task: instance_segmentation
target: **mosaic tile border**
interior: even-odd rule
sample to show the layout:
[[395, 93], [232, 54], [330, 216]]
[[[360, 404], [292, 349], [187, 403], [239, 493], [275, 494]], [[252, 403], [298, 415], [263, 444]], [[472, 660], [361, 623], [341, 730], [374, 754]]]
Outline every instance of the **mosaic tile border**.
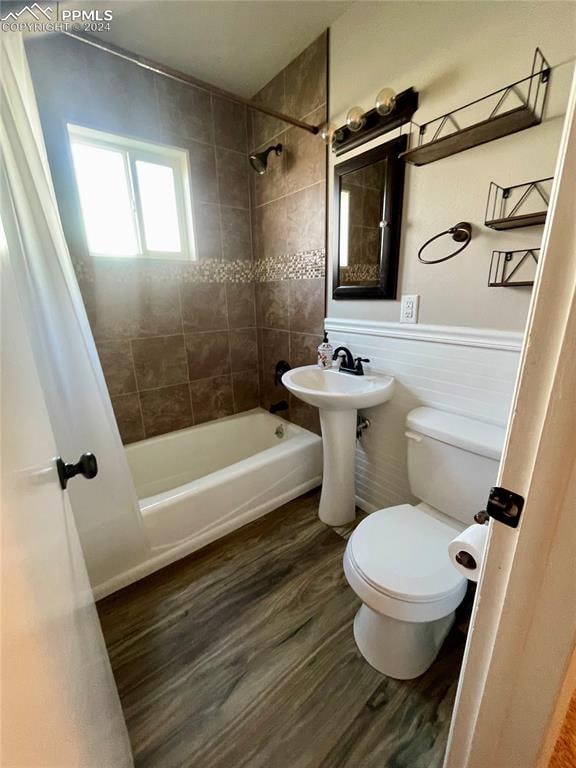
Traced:
[[293, 279], [308, 279], [323, 278], [325, 274], [325, 249], [316, 249], [314, 250], [298, 252], [293, 254], [285, 254], [278, 257], [260, 259], [255, 265], [255, 278], [257, 282], [262, 282]]
[[73, 263], [78, 280], [87, 283], [93, 283], [102, 275], [104, 279], [117, 283], [126, 283], [136, 278], [144, 282], [152, 282], [177, 281], [187, 283], [211, 283], [215, 282], [234, 283], [248, 283], [254, 281], [254, 270], [252, 262], [247, 260], [215, 260], [198, 262], [156, 261], [148, 263], [142, 260], [131, 263], [123, 259], [122, 262], [111, 263], [107, 268], [100, 260], [96, 266], [79, 261]]
[[[215, 260], [196, 262], [157, 261], [150, 263], [140, 260], [136, 263], [124, 260], [110, 263], [109, 268], [105, 270], [105, 280], [117, 283], [128, 283], [136, 277], [145, 282], [179, 281], [185, 283], [246, 283], [275, 281], [293, 279], [308, 279], [323, 278], [325, 274], [325, 248], [268, 258], [255, 262], [244, 260]], [[78, 281], [85, 283], [93, 283], [97, 280], [95, 273], [101, 272], [104, 266], [101, 260], [97, 266], [75, 259], [73, 265]]]
[[364, 281], [379, 281], [379, 265], [375, 264], [355, 264], [348, 267], [340, 268], [340, 280], [342, 284], [351, 283], [356, 283]]

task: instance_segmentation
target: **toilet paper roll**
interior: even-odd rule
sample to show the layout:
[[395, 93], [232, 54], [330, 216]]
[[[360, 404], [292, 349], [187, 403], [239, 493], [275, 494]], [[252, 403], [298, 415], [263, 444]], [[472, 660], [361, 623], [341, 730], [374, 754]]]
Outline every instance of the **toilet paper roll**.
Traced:
[[448, 544], [448, 550], [450, 558], [455, 568], [466, 578], [477, 583], [485, 549], [489, 525], [472, 524]]

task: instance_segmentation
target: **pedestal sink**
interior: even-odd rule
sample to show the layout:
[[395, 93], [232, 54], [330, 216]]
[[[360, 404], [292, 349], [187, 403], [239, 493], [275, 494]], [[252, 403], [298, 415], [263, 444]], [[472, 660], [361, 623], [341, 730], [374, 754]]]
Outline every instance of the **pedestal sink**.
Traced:
[[323, 481], [319, 512], [320, 519], [328, 525], [337, 526], [352, 522], [355, 517], [355, 489], [354, 476], [357, 409], [371, 407], [384, 403], [393, 395], [394, 379], [384, 374], [372, 373], [360, 376], [340, 372], [336, 369], [322, 369], [315, 366], [305, 366], [289, 370], [283, 375], [282, 382], [291, 393], [305, 402], [319, 408], [323, 440]]

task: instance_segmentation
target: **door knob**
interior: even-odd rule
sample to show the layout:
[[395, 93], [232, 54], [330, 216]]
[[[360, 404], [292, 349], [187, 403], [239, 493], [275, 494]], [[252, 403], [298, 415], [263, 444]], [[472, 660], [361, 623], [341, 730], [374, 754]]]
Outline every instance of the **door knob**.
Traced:
[[69, 480], [79, 474], [81, 474], [87, 479], [92, 479], [98, 474], [98, 466], [96, 458], [92, 453], [88, 452], [81, 455], [79, 461], [75, 464], [66, 464], [59, 456], [56, 460], [56, 464], [60, 483], [62, 489], [66, 489]]

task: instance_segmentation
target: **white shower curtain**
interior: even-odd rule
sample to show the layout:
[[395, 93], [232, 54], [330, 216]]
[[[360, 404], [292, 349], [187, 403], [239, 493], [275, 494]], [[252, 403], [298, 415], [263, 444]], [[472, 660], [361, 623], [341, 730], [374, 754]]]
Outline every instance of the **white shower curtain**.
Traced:
[[96, 455], [100, 470], [97, 478], [87, 482], [80, 477], [69, 484], [70, 497], [92, 585], [97, 586], [145, 559], [149, 550], [132, 481], [106, 386], [60, 222], [30, 75], [21, 34], [2, 33], [0, 69], [0, 108], [1, 112], [0, 147], [2, 163], [2, 217], [10, 252], [15, 254], [13, 266], [38, 367], [41, 373], [52, 426], [60, 453], [66, 462], [76, 462], [82, 453], [90, 451]]

